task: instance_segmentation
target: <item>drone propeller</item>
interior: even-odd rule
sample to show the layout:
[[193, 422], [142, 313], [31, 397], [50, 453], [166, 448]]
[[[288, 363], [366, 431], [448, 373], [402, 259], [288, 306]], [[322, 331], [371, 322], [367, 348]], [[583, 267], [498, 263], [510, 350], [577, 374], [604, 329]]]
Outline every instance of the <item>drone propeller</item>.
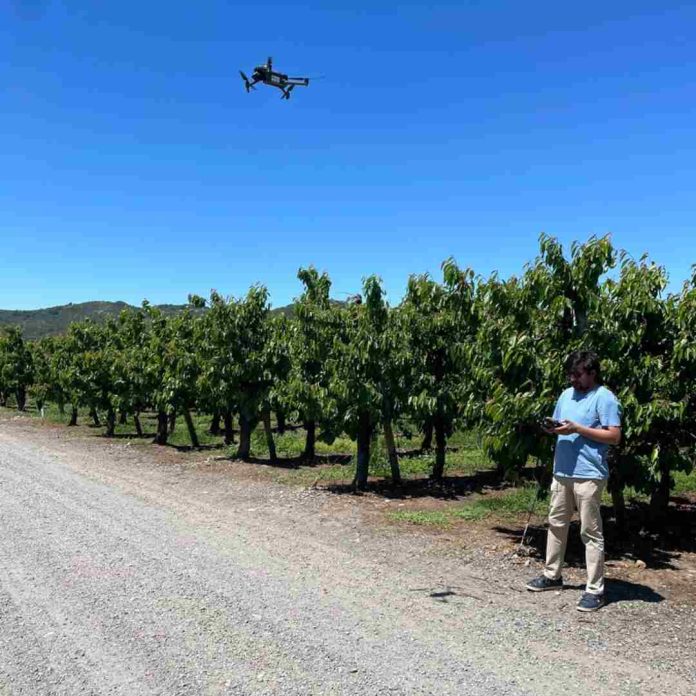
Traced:
[[244, 82], [247, 93], [251, 90], [249, 89], [256, 89], [253, 85], [249, 80], [245, 73], [240, 70], [239, 72]]

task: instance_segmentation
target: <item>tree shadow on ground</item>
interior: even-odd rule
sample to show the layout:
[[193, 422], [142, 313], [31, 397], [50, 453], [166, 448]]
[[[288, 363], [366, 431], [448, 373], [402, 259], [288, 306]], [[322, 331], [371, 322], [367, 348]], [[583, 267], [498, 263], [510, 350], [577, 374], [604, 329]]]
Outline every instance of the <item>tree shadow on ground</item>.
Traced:
[[[291, 457], [284, 457], [280, 456], [274, 461], [267, 457], [262, 457], [252, 456], [242, 461], [249, 463], [283, 469], [293, 469], [306, 468], [310, 469], [329, 464], [348, 465], [353, 459], [353, 454], [346, 454], [338, 453], [336, 454], [324, 454], [316, 455], [312, 460], [308, 460], [300, 455]], [[240, 461], [235, 455], [227, 457], [217, 457], [215, 461]]]
[[[429, 448], [424, 449], [419, 447], [420, 448], [403, 449], [397, 448], [397, 453], [399, 457], [406, 458], [413, 458], [422, 456], [433, 455], [435, 454], [435, 449]], [[460, 448], [456, 446], [447, 446], [445, 449], [446, 452], [451, 452], [455, 453], [459, 451]]]
[[180, 452], [189, 452], [198, 451], [198, 452], [222, 450], [230, 446], [223, 443], [206, 444], [202, 444], [197, 447], [190, 445], [182, 445], [167, 443], [165, 446]]
[[271, 461], [269, 457], [249, 457], [246, 461], [249, 463], [259, 464], [279, 468], [291, 468], [296, 469], [301, 468], [314, 468], [328, 464], [348, 465], [352, 460], [354, 455], [337, 453], [338, 454], [323, 454], [317, 455], [311, 460], [306, 459], [300, 455], [292, 457], [277, 457], [275, 461]]
[[[611, 506], [602, 506], [602, 515], [604, 523], [605, 551], [607, 560], [641, 560], [654, 569], [676, 569], [675, 561], [681, 553], [696, 553], [696, 504], [688, 499], [674, 497], [671, 501], [664, 524], [659, 531], [650, 531], [650, 511], [647, 503], [635, 502], [628, 505], [626, 511], [626, 522], [623, 528], [619, 528]], [[530, 556], [543, 558], [545, 554], [547, 531], [545, 520], [546, 510], [540, 507], [533, 520], [535, 524], [530, 526], [525, 537], [526, 551]], [[575, 519], [570, 526], [566, 556], [566, 565], [573, 567], [584, 567], [585, 549], [580, 537], [579, 522]], [[523, 526], [506, 527], [496, 526], [496, 531], [519, 543], [524, 530]]]
[[392, 499], [404, 498], [423, 498], [427, 497], [443, 500], [456, 500], [486, 489], [502, 490], [511, 484], [502, 482], [498, 473], [493, 470], [481, 470], [470, 475], [452, 476], [446, 477], [438, 481], [426, 477], [403, 480], [401, 484], [395, 484], [390, 478], [369, 480], [366, 490], [357, 492], [352, 482], [338, 482], [327, 485], [323, 488], [333, 493], [340, 494], [370, 493]]
[[274, 433], [283, 434], [286, 432], [293, 432], [299, 430], [301, 430], [305, 427], [301, 424], [287, 424], [287, 422], [281, 430], [277, 425], [272, 427], [271, 430]]

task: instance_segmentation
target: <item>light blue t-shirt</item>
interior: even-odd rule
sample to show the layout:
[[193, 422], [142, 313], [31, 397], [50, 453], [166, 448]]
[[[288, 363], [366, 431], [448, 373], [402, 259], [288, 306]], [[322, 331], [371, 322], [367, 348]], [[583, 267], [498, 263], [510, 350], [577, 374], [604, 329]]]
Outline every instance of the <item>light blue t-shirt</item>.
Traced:
[[[585, 394], [570, 387], [563, 391], [557, 402], [553, 415], [555, 420], [569, 420], [590, 428], [621, 426], [621, 407], [615, 395], [604, 386], [599, 386]], [[607, 453], [609, 445], [596, 442], [575, 433], [570, 435], [559, 435], [555, 451], [554, 468], [554, 475], [587, 479], [608, 479]]]

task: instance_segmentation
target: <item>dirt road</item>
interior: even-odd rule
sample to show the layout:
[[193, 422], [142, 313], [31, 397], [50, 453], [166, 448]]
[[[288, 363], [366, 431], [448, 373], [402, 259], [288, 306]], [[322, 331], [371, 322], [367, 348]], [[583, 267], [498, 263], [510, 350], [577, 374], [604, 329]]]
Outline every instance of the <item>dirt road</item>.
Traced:
[[364, 505], [320, 491], [294, 489], [235, 476], [235, 462], [181, 462], [175, 452], [78, 436], [63, 428], [43, 427], [24, 418], [0, 419], [0, 695], [51, 695], [346, 694], [520, 695], [525, 694], [693, 694], [696, 687], [695, 611], [667, 604], [617, 603], [592, 616], [574, 611], [575, 592], [541, 597], [519, 590], [528, 569], [444, 555], [432, 539], [372, 525]]

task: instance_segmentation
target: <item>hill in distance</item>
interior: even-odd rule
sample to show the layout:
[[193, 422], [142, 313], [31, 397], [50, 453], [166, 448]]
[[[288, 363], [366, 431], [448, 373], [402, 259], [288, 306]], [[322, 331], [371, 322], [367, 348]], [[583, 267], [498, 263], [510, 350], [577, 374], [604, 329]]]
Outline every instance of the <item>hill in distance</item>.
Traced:
[[[71, 323], [89, 319], [96, 322], [104, 321], [108, 317], [117, 317], [122, 310], [133, 306], [123, 302], [94, 301], [82, 303], [70, 304], [34, 310], [0, 310], [0, 329], [7, 326], [18, 326], [22, 329], [24, 338], [30, 340], [65, 333]], [[175, 314], [184, 310], [186, 305], [165, 304], [156, 306], [165, 314]], [[292, 310], [292, 304], [285, 307], [273, 309], [273, 313], [289, 314]]]

